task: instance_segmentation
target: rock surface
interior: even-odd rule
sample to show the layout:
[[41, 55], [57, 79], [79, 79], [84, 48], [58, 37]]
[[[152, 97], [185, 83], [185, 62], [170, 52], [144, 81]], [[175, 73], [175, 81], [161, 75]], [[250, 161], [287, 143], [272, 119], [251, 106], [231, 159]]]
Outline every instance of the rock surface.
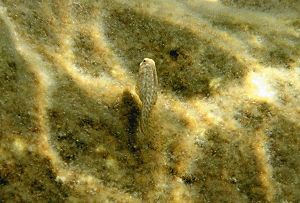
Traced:
[[[278, 1], [213, 0], [161, 1], [156, 0], [148, 1], [95, 0], [53, 1], [0, 0], [0, 202], [88, 202], [293, 202], [300, 202], [300, 96], [300, 4], [298, 0]], [[148, 135], [141, 134], [137, 129], [137, 118], [140, 112], [140, 105], [136, 101], [135, 87], [140, 61], [146, 57], [155, 59], [159, 83], [159, 95], [150, 119]]]

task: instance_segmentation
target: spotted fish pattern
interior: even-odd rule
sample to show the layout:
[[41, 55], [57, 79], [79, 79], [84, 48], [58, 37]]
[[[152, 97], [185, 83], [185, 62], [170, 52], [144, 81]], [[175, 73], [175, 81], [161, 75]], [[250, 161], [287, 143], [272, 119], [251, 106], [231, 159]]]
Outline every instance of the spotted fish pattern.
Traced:
[[158, 81], [155, 63], [154, 60], [153, 60], [149, 58], [145, 58], [140, 64], [139, 71], [139, 73], [137, 85], [137, 93], [142, 103], [141, 113], [139, 118], [140, 128], [143, 133], [145, 133], [146, 127], [148, 126], [148, 122], [151, 111], [156, 102], [157, 98]]

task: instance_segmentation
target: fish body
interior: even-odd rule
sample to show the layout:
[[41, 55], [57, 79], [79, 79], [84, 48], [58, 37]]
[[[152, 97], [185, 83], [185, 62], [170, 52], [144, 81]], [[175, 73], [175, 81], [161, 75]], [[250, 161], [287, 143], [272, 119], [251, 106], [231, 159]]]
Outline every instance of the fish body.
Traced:
[[140, 127], [143, 133], [145, 133], [145, 131], [149, 118], [152, 109], [156, 102], [157, 98], [158, 81], [155, 63], [152, 59], [146, 58], [140, 63], [139, 72], [139, 73], [137, 85], [137, 93], [142, 103], [141, 113], [139, 119]]

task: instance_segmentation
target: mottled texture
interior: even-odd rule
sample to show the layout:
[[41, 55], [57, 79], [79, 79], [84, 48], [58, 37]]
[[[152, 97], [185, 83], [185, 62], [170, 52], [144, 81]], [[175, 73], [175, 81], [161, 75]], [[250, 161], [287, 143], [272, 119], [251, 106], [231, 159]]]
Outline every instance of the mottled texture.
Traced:
[[156, 102], [157, 98], [158, 83], [157, 74], [156, 70], [155, 63], [152, 59], [146, 58], [140, 63], [137, 85], [137, 93], [142, 103], [142, 106], [140, 118], [139, 120], [142, 133], [146, 133], [146, 129], [148, 125], [148, 122], [151, 111]]
[[[299, 157], [300, 135], [300, 96], [300, 0], [219, 0], [153, 0], [149, 1], [133, 0], [13, 0], [0, 0], [0, 202], [185, 202], [216, 203], [220, 202], [257, 203], [300, 203], [300, 161]], [[139, 64], [145, 56], [155, 60], [159, 82], [157, 100], [148, 117], [147, 126], [151, 127], [150, 134], [139, 133], [138, 125], [143, 105], [134, 87], [139, 83]], [[151, 95], [147, 107], [155, 100], [152, 93], [143, 96]]]

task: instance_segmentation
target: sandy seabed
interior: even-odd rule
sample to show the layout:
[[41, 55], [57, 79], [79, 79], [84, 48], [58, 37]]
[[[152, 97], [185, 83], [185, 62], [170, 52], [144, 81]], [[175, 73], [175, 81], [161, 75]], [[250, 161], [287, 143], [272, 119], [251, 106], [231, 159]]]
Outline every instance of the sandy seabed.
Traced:
[[[276, 202], [285, 203], [300, 202], [300, 2], [296, 0], [277, 1], [259, 0], [222, 0], [150, 1], [94, 0], [54, 1], [39, 0], [0, 0], [0, 202], [215, 202]], [[140, 111], [135, 99], [135, 88], [139, 64], [144, 57], [155, 59], [159, 83], [159, 95], [148, 124], [149, 131], [144, 134], [139, 132], [137, 118]]]

